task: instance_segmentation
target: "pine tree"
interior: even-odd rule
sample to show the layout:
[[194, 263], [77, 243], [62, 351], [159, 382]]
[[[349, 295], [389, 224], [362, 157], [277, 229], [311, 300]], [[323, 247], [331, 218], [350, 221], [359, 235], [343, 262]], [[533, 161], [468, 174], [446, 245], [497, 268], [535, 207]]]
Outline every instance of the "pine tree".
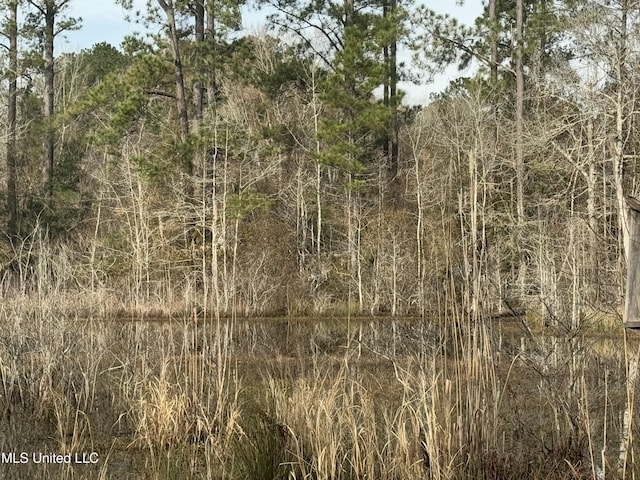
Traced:
[[8, 15], [2, 33], [8, 39], [8, 66], [7, 70], [8, 90], [7, 121], [6, 162], [7, 179], [6, 204], [8, 216], [7, 225], [7, 233], [11, 238], [18, 234], [18, 196], [16, 167], [17, 159], [17, 90], [18, 68], [18, 0], [7, 0], [6, 5]]
[[53, 194], [53, 173], [55, 162], [55, 133], [53, 123], [55, 109], [54, 100], [55, 67], [54, 46], [55, 37], [66, 31], [79, 28], [79, 19], [65, 16], [65, 11], [69, 8], [71, 0], [26, 0], [32, 9], [27, 18], [27, 22], [31, 30], [32, 37], [38, 40], [39, 45], [42, 49], [43, 57], [44, 90], [43, 94], [44, 102], [43, 114], [48, 125], [44, 140], [44, 156], [42, 168], [44, 190], [49, 200]]
[[[340, 114], [325, 122], [325, 134], [332, 151], [326, 151], [323, 160], [330, 164], [342, 163], [356, 170], [364, 166], [361, 159], [374, 157], [375, 148], [381, 146], [387, 162], [390, 181], [396, 179], [398, 171], [399, 139], [398, 112], [400, 97], [397, 85], [399, 79], [397, 53], [398, 42], [406, 35], [406, 9], [395, 0], [385, 0], [381, 2], [345, 0], [341, 3], [335, 2], [322, 3], [299, 0], [272, 0], [263, 1], [278, 12], [270, 17], [273, 23], [286, 31], [292, 32], [301, 40], [302, 44], [322, 62], [329, 73], [324, 88], [326, 105], [334, 105]], [[373, 90], [383, 86], [383, 103], [379, 104], [372, 102]], [[339, 153], [340, 145], [346, 147], [346, 152]], [[336, 141], [335, 135], [342, 137], [342, 141]]]

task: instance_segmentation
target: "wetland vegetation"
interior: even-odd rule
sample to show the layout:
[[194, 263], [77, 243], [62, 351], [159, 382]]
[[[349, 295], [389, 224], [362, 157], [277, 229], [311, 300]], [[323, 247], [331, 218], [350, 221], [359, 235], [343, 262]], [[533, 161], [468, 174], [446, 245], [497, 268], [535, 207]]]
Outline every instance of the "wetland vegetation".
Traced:
[[140, 319], [82, 318], [54, 303], [30, 309], [21, 304], [2, 307], [3, 331], [0, 335], [2, 431], [0, 452], [97, 453], [97, 464], [1, 464], [3, 478], [169, 479], [176, 478], [246, 479], [312, 479], [595, 478], [631, 478], [638, 473], [633, 438], [625, 438], [625, 414], [635, 395], [627, 377], [627, 364], [637, 362], [638, 340], [631, 332], [626, 339], [618, 325], [609, 329], [592, 323], [579, 332], [534, 328], [531, 337], [514, 317], [473, 324], [461, 318], [442, 322], [417, 318], [362, 317], [205, 319], [191, 316]]
[[[119, 47], [101, 43], [74, 53], [57, 54], [55, 36], [82, 23], [66, 15], [73, 0], [0, 0], [3, 38], [0, 119], [4, 131], [0, 180], [0, 477], [4, 479], [412, 480], [617, 479], [640, 477], [635, 401], [640, 355], [638, 333], [621, 329], [630, 238], [625, 197], [638, 194], [639, 1], [490, 0], [474, 26], [466, 26], [423, 5], [399, 0], [322, 2], [301, 0], [149, 0], [138, 18], [148, 35], [130, 37]], [[400, 87], [402, 78], [427, 77], [451, 64], [474, 65], [423, 106], [405, 105]], [[249, 33], [240, 29], [244, 7], [268, 7], [264, 31]], [[407, 52], [415, 56], [410, 66], [400, 62]]]
[[[223, 480], [250, 479], [501, 479], [632, 478], [637, 474], [634, 407], [640, 344], [637, 332], [623, 330], [616, 312], [582, 311], [577, 324], [568, 317], [552, 320], [535, 310], [516, 316], [469, 313], [453, 295], [429, 316], [359, 314], [355, 303], [350, 311], [339, 305], [315, 315], [252, 316], [220, 315], [207, 308], [197, 287], [186, 291], [192, 296], [155, 304], [138, 291], [99, 289], [93, 291], [70, 269], [53, 264], [67, 262], [67, 250], [51, 251], [47, 240], [23, 251], [49, 253], [24, 262], [30, 273], [5, 278], [0, 337], [0, 453], [96, 455], [96, 464], [11, 464], [2, 460], [0, 470], [6, 479], [152, 479], [197, 478]], [[35, 272], [53, 272], [46, 283]]]

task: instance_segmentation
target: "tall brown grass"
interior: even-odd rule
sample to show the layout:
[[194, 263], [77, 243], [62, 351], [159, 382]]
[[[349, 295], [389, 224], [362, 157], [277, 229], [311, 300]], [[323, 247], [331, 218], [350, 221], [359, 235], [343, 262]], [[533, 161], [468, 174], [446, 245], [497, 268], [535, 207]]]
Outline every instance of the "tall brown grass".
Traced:
[[156, 320], [101, 318], [76, 309], [80, 299], [58, 289], [48, 292], [27, 289], [7, 297], [0, 307], [0, 393], [1, 451], [100, 452], [98, 465], [0, 465], [3, 478], [122, 478], [291, 479], [385, 479], [635, 478], [638, 474], [634, 436], [635, 383], [633, 369], [639, 342], [630, 333], [626, 355], [622, 337], [598, 330], [569, 332], [551, 329], [533, 334], [515, 321], [472, 320], [459, 315], [428, 323], [418, 319], [244, 319], [204, 318], [196, 312]]

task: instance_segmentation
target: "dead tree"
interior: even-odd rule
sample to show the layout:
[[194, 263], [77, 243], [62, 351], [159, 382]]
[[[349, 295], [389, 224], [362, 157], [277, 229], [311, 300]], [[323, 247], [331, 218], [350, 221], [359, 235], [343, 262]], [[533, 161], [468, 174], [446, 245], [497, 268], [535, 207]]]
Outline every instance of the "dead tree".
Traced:
[[628, 228], [629, 248], [627, 256], [627, 276], [626, 295], [624, 317], [624, 326], [627, 328], [640, 328], [640, 200], [633, 197], [627, 196], [626, 201], [628, 220], [626, 227]]

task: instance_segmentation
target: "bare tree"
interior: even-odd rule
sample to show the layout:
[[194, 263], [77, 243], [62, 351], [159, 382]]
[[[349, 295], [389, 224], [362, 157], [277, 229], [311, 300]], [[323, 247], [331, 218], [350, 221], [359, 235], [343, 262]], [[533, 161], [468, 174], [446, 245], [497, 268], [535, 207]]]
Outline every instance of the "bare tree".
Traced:
[[[516, 214], [518, 245], [522, 248], [525, 220], [524, 197], [525, 168], [524, 157], [524, 74], [523, 67], [524, 31], [524, 7], [523, 0], [517, 0], [516, 7], [515, 65], [516, 85], [515, 112], [515, 140], [514, 144], [515, 152], [516, 194]], [[526, 272], [526, 265], [522, 250], [519, 254], [518, 280], [521, 296], [524, 292], [524, 287]]]

